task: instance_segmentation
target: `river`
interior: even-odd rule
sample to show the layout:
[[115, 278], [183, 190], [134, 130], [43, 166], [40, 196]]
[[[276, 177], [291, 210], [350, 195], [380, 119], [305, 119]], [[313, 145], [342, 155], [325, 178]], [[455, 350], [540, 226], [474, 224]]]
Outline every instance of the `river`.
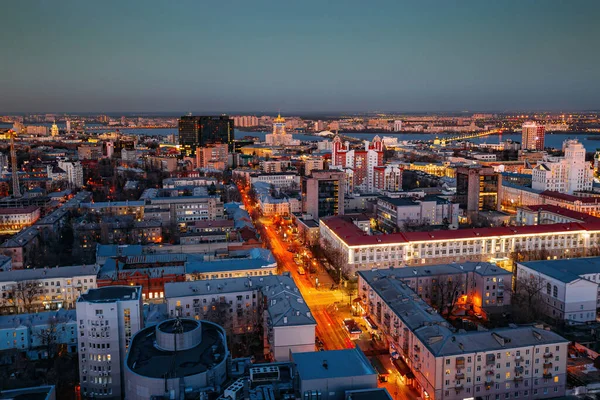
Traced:
[[[562, 143], [568, 139], [578, 138], [585, 147], [587, 152], [595, 152], [597, 148], [600, 149], [600, 140], [590, 140], [587, 138], [594, 135], [593, 133], [579, 132], [574, 132], [564, 133], [546, 133], [545, 142], [546, 147], [558, 148], [562, 148]], [[344, 135], [364, 140], [370, 140], [377, 135], [381, 137], [386, 136], [397, 137], [398, 141], [413, 140], [432, 140], [437, 137], [441, 138], [455, 136], [455, 134], [401, 133], [395, 133], [391, 132], [385, 133], [342, 132]], [[164, 136], [177, 133], [177, 128], [155, 129], [128, 129], [126, 128], [119, 131], [125, 134], [155, 136]], [[521, 138], [521, 133], [513, 133], [515, 134], [494, 135], [473, 139], [469, 141], [479, 144], [481, 143], [496, 144], [501, 140], [511, 139], [520, 142]], [[239, 139], [245, 136], [250, 136], [257, 137], [261, 140], [265, 140], [265, 135], [270, 132], [247, 132], [235, 129], [235, 137]], [[303, 141], [318, 141], [323, 139], [315, 136], [301, 134], [293, 134], [293, 138]], [[13, 125], [7, 124], [0, 123], [0, 128], [7, 128]], [[59, 129], [65, 129], [64, 124], [58, 124]], [[88, 131], [93, 131], [93, 126], [87, 126]], [[34, 124], [37, 125], [45, 125], [49, 126], [52, 124]], [[98, 132], [108, 132], [106, 129]], [[596, 136], [600, 139], [600, 135]]]

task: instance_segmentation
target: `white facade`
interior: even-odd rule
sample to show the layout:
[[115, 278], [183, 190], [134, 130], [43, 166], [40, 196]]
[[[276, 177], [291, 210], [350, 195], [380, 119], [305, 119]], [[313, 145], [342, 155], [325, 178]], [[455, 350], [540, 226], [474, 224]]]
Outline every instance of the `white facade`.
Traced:
[[111, 399], [120, 399], [123, 392], [123, 362], [133, 334], [143, 328], [142, 286], [110, 286], [97, 289], [92, 289], [80, 297], [77, 303], [77, 313], [79, 340], [79, 368], [81, 389], [82, 395]]
[[259, 174], [250, 176], [250, 181], [252, 185], [258, 182], [264, 182], [272, 185], [276, 188], [288, 188], [292, 187], [299, 188], [300, 182], [300, 176], [296, 174], [292, 173], [281, 173], [277, 174]]
[[532, 170], [532, 188], [543, 191], [547, 190], [570, 194], [581, 191], [591, 191], [593, 182], [593, 170], [588, 162], [585, 161], [585, 149], [582, 144], [575, 140], [566, 140], [563, 145], [563, 149], [565, 153], [565, 157], [559, 157], [545, 156], [543, 160]]
[[232, 329], [237, 335], [248, 330], [246, 313], [264, 309], [263, 324], [265, 343], [265, 354], [277, 361], [289, 360], [289, 351], [314, 351], [316, 322], [292, 278], [285, 275], [271, 275], [260, 277], [232, 278], [204, 281], [165, 283], [165, 294], [169, 316], [173, 317], [177, 315], [179, 309], [182, 317], [188, 317], [205, 320], [210, 307], [220, 305], [229, 306], [232, 313]]
[[15, 306], [18, 312], [25, 312], [25, 306], [22, 299], [14, 299], [14, 293], [19, 284], [36, 283], [39, 287], [38, 294], [32, 303], [32, 308], [47, 310], [65, 308], [73, 308], [80, 294], [97, 287], [96, 277], [97, 273], [97, 267], [93, 265], [85, 265], [81, 266], [16, 270], [0, 272], [0, 291], [2, 300], [6, 305]]
[[[533, 280], [535, 284], [540, 286], [540, 297], [545, 306], [544, 310], [547, 316], [570, 323], [581, 323], [596, 321], [597, 310], [600, 306], [599, 286], [600, 282], [600, 264], [591, 268], [585, 268], [584, 265], [595, 265], [596, 258], [585, 258], [578, 260], [540, 261], [517, 264], [517, 279], [526, 280]], [[586, 270], [582, 271], [583, 266]]]
[[600, 230], [590, 227], [583, 223], [561, 224], [515, 227], [483, 228], [468, 230], [444, 230], [429, 232], [404, 232], [400, 234], [392, 234], [375, 236], [367, 235], [352, 223], [337, 217], [322, 219], [319, 227], [321, 240], [342, 250], [350, 267], [355, 271], [377, 268], [397, 267], [411, 265], [427, 265], [466, 261], [488, 261], [510, 257], [515, 251], [528, 252], [544, 248], [551, 258], [570, 258], [583, 256], [587, 249], [600, 245]]
[[402, 129], [402, 121], [400, 120], [395, 120], [394, 123], [394, 132], [400, 132]]
[[293, 135], [286, 133], [286, 123], [284, 118], [283, 119], [280, 115], [274, 119], [273, 128], [273, 133], [265, 135], [265, 141], [267, 145], [274, 146], [290, 146], [299, 145], [301, 141], [293, 139]]
[[64, 161], [62, 160], [58, 162], [58, 166], [65, 171], [67, 175], [67, 179], [72, 186], [78, 188], [82, 187], [84, 182], [83, 179], [83, 167], [80, 162]]

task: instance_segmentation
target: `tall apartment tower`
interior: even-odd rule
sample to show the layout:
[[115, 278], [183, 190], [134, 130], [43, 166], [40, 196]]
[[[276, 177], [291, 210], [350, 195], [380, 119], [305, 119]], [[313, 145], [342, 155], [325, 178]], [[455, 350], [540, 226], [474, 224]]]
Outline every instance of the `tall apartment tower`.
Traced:
[[521, 146], [522, 150], [531, 150], [540, 151], [544, 150], [545, 132], [545, 125], [539, 125], [534, 122], [527, 122], [522, 125], [522, 142]]
[[79, 367], [81, 390], [82, 395], [87, 398], [96, 397], [107, 399], [121, 399], [123, 391], [123, 363], [133, 335], [143, 328], [142, 286], [109, 286], [90, 290], [78, 299], [76, 309], [78, 324]]
[[395, 120], [394, 123], [394, 132], [400, 132], [402, 129], [402, 121], [400, 120]]
[[346, 174], [342, 171], [330, 170], [326, 170], [316, 171], [312, 171], [311, 176], [303, 178], [302, 183], [302, 191], [303, 211], [312, 215], [314, 220], [327, 216], [340, 215], [344, 215], [344, 198]]
[[228, 145], [230, 152], [233, 148], [234, 134], [234, 120], [225, 114], [220, 116], [184, 116], [180, 117], [178, 126], [179, 138], [182, 153], [187, 156], [195, 156], [197, 148], [212, 144], [220, 143]]

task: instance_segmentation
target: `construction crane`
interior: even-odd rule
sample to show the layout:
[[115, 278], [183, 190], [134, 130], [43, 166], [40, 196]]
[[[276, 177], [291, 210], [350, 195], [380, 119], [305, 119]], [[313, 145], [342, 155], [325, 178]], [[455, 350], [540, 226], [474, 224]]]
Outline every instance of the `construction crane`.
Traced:
[[14, 139], [18, 133], [14, 130], [10, 129], [7, 134], [10, 138], [10, 156], [11, 154], [12, 180], [13, 198], [18, 198], [22, 197], [20, 189], [18, 174], [17, 162], [17, 158], [14, 143]]

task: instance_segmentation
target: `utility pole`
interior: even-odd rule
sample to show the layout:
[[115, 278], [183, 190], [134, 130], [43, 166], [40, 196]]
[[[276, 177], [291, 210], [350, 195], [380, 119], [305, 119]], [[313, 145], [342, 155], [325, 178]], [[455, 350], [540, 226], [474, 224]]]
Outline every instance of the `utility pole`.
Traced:
[[19, 198], [22, 196], [21, 194], [18, 175], [17, 160], [16, 152], [14, 144], [14, 139], [17, 134], [17, 132], [11, 129], [7, 132], [10, 137], [10, 150], [11, 158], [12, 176], [12, 180], [13, 198]]

